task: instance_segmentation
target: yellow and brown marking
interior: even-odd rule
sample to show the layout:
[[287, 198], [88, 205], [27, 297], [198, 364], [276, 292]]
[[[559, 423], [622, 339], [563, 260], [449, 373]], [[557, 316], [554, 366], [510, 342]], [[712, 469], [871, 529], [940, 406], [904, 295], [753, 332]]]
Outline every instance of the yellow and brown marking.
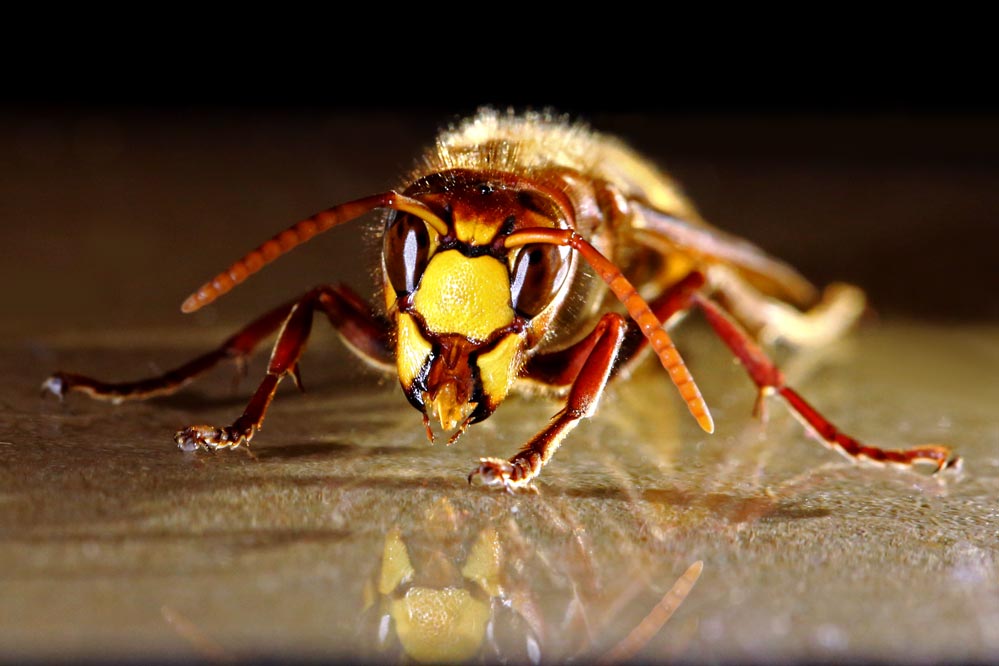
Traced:
[[472, 245], [487, 245], [491, 243], [500, 229], [500, 224], [493, 220], [485, 219], [478, 217], [460, 218], [456, 217], [454, 221], [454, 229], [457, 239], [462, 242]]
[[517, 376], [517, 372], [520, 362], [520, 352], [523, 347], [525, 339], [524, 335], [512, 333], [505, 337], [491, 350], [480, 355], [477, 363], [483, 390], [489, 402], [491, 408], [495, 409], [505, 398]]
[[491, 256], [467, 257], [457, 250], [446, 250], [435, 255], [427, 267], [413, 301], [414, 308], [421, 316], [429, 332], [436, 334], [458, 334], [474, 342], [483, 342], [494, 332], [511, 324], [514, 318], [514, 312], [510, 302], [510, 288], [508, 271], [505, 265]]
[[413, 385], [432, 351], [432, 345], [424, 338], [412, 316], [401, 312], [397, 318], [397, 340], [396, 351], [398, 375], [402, 386], [408, 391]]

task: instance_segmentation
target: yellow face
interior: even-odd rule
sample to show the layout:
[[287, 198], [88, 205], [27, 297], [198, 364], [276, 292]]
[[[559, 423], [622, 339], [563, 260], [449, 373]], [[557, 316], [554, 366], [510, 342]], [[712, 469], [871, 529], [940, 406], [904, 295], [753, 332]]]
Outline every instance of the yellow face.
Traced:
[[563, 248], [521, 248], [507, 251], [502, 240], [518, 226], [553, 226], [553, 222], [524, 207], [516, 192], [507, 192], [478, 182], [464, 189], [452, 186], [441, 206], [449, 228], [443, 236], [414, 215], [396, 214], [386, 223], [383, 257], [388, 311], [395, 316], [397, 369], [401, 385], [411, 403], [448, 432], [464, 428], [489, 416], [507, 396], [522, 367], [528, 346], [531, 320], [552, 301], [569, 265]]
[[511, 303], [508, 268], [493, 256], [467, 257], [458, 250], [446, 250], [432, 257], [415, 294], [414, 305], [429, 332], [437, 335], [452, 334], [462, 335], [471, 342], [485, 342], [494, 331], [510, 325], [515, 317]]
[[508, 267], [492, 256], [467, 257], [456, 249], [442, 251], [430, 258], [419, 286], [411, 295], [412, 310], [397, 314], [397, 364], [400, 381], [408, 395], [418, 390], [426, 413], [441, 424], [442, 429], [449, 432], [463, 424], [482, 403], [481, 413], [491, 413], [507, 395], [519, 369], [525, 334], [511, 329], [516, 317], [511, 302]]

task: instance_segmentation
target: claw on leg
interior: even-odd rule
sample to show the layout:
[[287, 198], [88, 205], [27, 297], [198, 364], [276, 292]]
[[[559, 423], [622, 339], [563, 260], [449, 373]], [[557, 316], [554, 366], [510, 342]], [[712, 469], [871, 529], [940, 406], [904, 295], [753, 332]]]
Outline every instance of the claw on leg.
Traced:
[[767, 407], [767, 400], [774, 392], [772, 388], [768, 387], [758, 388], [758, 390], [752, 413], [753, 417], [758, 419], [765, 424], [769, 421], [769, 413]]
[[197, 425], [188, 427], [175, 433], [174, 439], [178, 447], [185, 452], [193, 452], [199, 450], [214, 452], [220, 449], [233, 448], [249, 444], [250, 435], [244, 432], [238, 432], [232, 427], [223, 428], [207, 425]]
[[41, 394], [44, 398], [48, 392], [58, 397], [60, 401], [64, 400], [66, 388], [66, 384], [64, 380], [63, 373], [54, 373], [43, 382], [41, 388]]
[[472, 470], [467, 477], [469, 485], [473, 482], [474, 477], [478, 476], [482, 479], [483, 485], [491, 487], [503, 487], [507, 492], [512, 494], [517, 490], [528, 490], [537, 493], [537, 489], [532, 482], [538, 473], [531, 471], [530, 466], [527, 460], [519, 458], [509, 461], [498, 458], [481, 458], [479, 466]]
[[472, 470], [468, 476], [468, 483], [471, 484], [476, 476], [481, 477], [483, 484], [487, 486], [496, 486], [501, 485], [510, 491], [510, 478], [513, 472], [513, 466], [507, 461], [497, 458], [481, 458], [479, 466]]
[[291, 376], [296, 387], [301, 393], [305, 393], [304, 383], [303, 385], [300, 371], [300, 367], [297, 362], [287, 373]]

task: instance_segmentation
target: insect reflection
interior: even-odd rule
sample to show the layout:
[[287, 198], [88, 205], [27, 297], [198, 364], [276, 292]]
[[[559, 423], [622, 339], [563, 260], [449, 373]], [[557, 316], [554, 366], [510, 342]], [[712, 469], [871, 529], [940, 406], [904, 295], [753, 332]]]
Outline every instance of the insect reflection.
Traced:
[[[478, 660], [535, 664], [545, 659], [592, 658], [610, 638], [614, 617], [603, 617], [600, 604], [621, 609], [631, 604], [623, 587], [615, 584], [616, 594], [596, 593], [591, 581], [563, 582], [545, 590], [545, 599], [534, 587], [548, 576], [559, 580], [579, 568], [554, 562], [518, 530], [515, 520], [504, 524], [501, 531], [490, 525], [469, 530], [464, 518], [446, 498], [429, 507], [424, 519], [404, 533], [398, 524], [387, 531], [379, 564], [365, 586], [363, 605], [368, 625], [376, 627], [378, 651], [382, 658], [394, 650], [419, 663], [451, 663]], [[616, 663], [634, 656], [658, 632], [687, 597], [701, 573], [701, 562], [691, 565], [657, 605], [599, 659], [603, 663]]]

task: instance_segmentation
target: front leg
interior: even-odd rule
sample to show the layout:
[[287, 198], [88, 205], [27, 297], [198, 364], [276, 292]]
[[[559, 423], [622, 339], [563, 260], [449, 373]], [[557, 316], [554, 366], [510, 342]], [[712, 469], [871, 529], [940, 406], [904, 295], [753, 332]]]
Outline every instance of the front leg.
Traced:
[[565, 407], [554, 416], [547, 426], [536, 435], [514, 456], [508, 461], [496, 458], [484, 458], [480, 460], [480, 465], [469, 474], [469, 483], [478, 474], [486, 485], [503, 487], [508, 491], [529, 487], [558, 448], [564, 437], [584, 418], [592, 416], [609, 378], [629, 324], [622, 316], [615, 313], [608, 313], [602, 317], [587, 341], [595, 340], [570, 388]]
[[284, 377], [290, 375], [301, 389], [298, 365], [312, 327], [313, 313], [317, 308], [325, 312], [333, 325], [350, 347], [374, 364], [383, 365], [392, 359], [387, 331], [380, 321], [371, 316], [364, 303], [348, 289], [332, 287], [319, 287], [309, 292], [291, 307], [274, 346], [266, 374], [241, 416], [230, 426], [222, 427], [203, 425], [190, 426], [176, 433], [175, 441], [181, 450], [190, 451], [201, 449], [213, 451], [247, 444], [261, 425], [279, 384]]

